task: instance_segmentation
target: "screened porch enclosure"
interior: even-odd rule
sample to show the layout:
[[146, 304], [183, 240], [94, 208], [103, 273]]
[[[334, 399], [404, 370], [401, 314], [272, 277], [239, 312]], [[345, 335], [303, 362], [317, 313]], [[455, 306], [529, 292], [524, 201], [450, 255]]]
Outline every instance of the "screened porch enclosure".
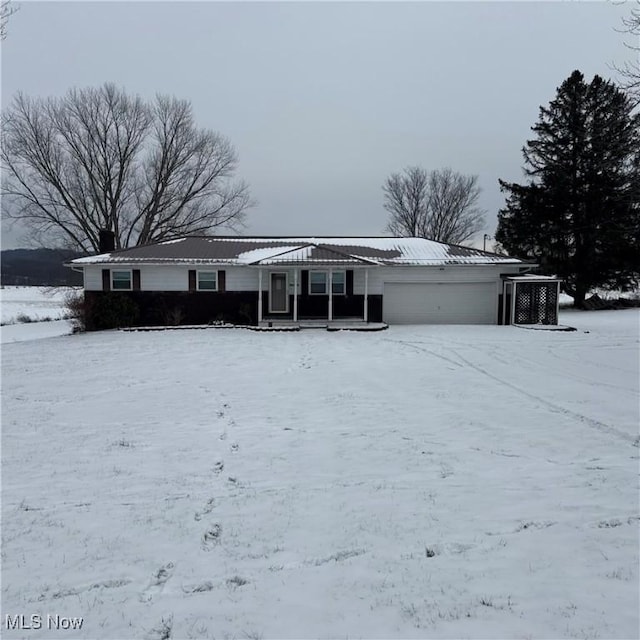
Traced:
[[547, 276], [519, 276], [519, 277], [506, 277], [503, 282], [503, 293], [501, 297], [500, 312], [501, 324], [532, 325], [558, 325], [558, 316], [560, 279]]

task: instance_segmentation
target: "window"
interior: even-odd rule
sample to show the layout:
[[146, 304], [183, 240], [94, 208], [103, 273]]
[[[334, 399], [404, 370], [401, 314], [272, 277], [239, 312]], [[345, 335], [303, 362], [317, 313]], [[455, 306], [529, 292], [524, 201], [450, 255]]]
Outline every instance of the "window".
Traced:
[[[320, 271], [309, 271], [309, 294], [314, 295], [327, 295], [328, 291], [328, 284], [329, 276], [328, 272]], [[346, 275], [344, 271], [334, 271], [332, 274], [332, 291], [333, 295], [344, 295], [346, 292]]]
[[116, 271], [114, 269], [111, 273], [112, 279], [112, 290], [132, 290], [132, 272], [129, 270]]
[[217, 271], [198, 271], [197, 278], [197, 290], [212, 291], [217, 291]]
[[311, 294], [322, 295], [327, 293], [327, 272], [310, 271], [309, 276], [309, 293]]

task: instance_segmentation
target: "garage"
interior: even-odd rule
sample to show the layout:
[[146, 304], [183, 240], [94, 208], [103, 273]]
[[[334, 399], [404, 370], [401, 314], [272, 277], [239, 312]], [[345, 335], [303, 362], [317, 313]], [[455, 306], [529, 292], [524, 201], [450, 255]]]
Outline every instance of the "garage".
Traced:
[[383, 320], [389, 324], [495, 324], [497, 320], [497, 299], [496, 284], [492, 282], [462, 283], [385, 283], [383, 295]]

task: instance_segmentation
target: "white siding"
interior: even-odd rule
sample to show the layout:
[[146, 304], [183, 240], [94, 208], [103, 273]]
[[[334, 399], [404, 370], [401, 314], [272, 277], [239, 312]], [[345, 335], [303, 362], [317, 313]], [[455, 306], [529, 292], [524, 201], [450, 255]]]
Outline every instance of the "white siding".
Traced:
[[[368, 294], [383, 294], [384, 282], [496, 282], [496, 287], [500, 280], [499, 273], [518, 274], [518, 267], [507, 265], [486, 266], [408, 267], [372, 267], [368, 269]], [[141, 289], [151, 291], [188, 291], [188, 270], [193, 269], [215, 269], [204, 265], [88, 265], [84, 267], [85, 290], [102, 290], [102, 268], [139, 268], [141, 273]], [[220, 268], [226, 271], [226, 290], [231, 291], [256, 291], [258, 287], [258, 270], [254, 268], [227, 266]], [[294, 270], [290, 268], [280, 268], [263, 269], [263, 291], [269, 291], [269, 272], [274, 271], [288, 271], [290, 293], [293, 294]], [[354, 294], [364, 295], [365, 281], [364, 269], [358, 267], [354, 272]], [[298, 279], [299, 291], [301, 279], [300, 273]]]
[[[442, 267], [372, 267], [368, 269], [368, 293], [374, 295], [383, 295], [384, 283], [399, 282], [427, 283], [432, 282], [496, 282], [496, 288], [501, 281], [500, 273], [518, 273], [518, 268], [504, 265], [486, 266], [456, 266]], [[355, 269], [354, 274], [354, 294], [364, 295], [365, 278], [364, 269]]]
[[256, 291], [258, 284], [258, 275], [256, 270], [239, 267], [224, 267], [219, 269], [202, 265], [130, 265], [120, 264], [116, 265], [92, 265], [84, 267], [84, 281], [86, 290], [102, 290], [102, 268], [140, 269], [141, 291], [188, 291], [189, 284], [188, 273], [189, 269], [202, 270], [224, 270], [226, 274], [226, 291]]
[[164, 265], [160, 266], [146, 265], [142, 265], [138, 267], [140, 270], [140, 280], [141, 290], [152, 291], [188, 291], [188, 268], [180, 266], [174, 266]]
[[258, 273], [256, 269], [243, 267], [227, 267], [223, 269], [226, 271], [226, 291], [257, 291], [258, 287]]
[[90, 291], [102, 290], [102, 266], [98, 265], [96, 266], [88, 266], [84, 267], [84, 286], [85, 290], [92, 290]]

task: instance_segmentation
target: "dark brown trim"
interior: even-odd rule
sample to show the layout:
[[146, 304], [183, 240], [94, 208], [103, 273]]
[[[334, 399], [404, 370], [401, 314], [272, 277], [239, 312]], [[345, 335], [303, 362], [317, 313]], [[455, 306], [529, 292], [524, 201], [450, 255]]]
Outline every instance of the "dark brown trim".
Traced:
[[354, 277], [354, 270], [346, 270], [346, 285], [345, 291], [346, 295], [353, 295]]
[[188, 273], [189, 291], [196, 291], [196, 280], [197, 282], [196, 274], [196, 270], [189, 270]]
[[226, 291], [226, 270], [218, 270], [217, 275], [217, 288], [218, 292], [222, 292], [222, 293]]
[[141, 279], [140, 270], [138, 269], [133, 269], [132, 272], [132, 289], [136, 291], [142, 290], [141, 289]]
[[111, 291], [111, 273], [110, 269], [102, 269], [102, 291]]

